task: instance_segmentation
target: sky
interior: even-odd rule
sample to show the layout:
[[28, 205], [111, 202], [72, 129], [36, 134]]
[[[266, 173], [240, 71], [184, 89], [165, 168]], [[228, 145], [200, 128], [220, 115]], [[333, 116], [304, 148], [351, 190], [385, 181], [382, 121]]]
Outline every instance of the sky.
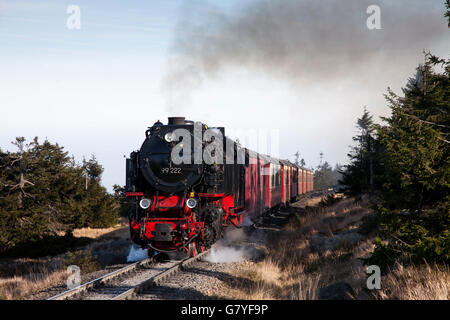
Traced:
[[[94, 154], [104, 168], [103, 183], [111, 192], [113, 184], [125, 184], [125, 157], [142, 145], [146, 129], [158, 120], [166, 122], [168, 116], [182, 116], [214, 126], [224, 126], [227, 134], [239, 139], [242, 132], [254, 131], [269, 135], [277, 132], [279, 139], [279, 157], [294, 160], [294, 153], [298, 151], [308, 167], [318, 166], [321, 152], [330, 164], [347, 163], [347, 154], [356, 130], [355, 124], [365, 105], [379, 123], [379, 116], [389, 116], [389, 109], [383, 96], [389, 86], [398, 94], [419, 63], [423, 62], [423, 49], [449, 59], [450, 49], [450, 31], [444, 18], [444, 1], [407, 1], [323, 0], [271, 1], [263, 0], [203, 1], [163, 0], [141, 1], [64, 1], [0, 0], [0, 149], [14, 151], [11, 141], [19, 135], [31, 141], [35, 136], [61, 145], [79, 161]], [[368, 29], [366, 21], [370, 15], [365, 10], [373, 3], [380, 7], [381, 29]], [[80, 8], [80, 29], [69, 29], [66, 23], [73, 13], [66, 11], [71, 4]]]

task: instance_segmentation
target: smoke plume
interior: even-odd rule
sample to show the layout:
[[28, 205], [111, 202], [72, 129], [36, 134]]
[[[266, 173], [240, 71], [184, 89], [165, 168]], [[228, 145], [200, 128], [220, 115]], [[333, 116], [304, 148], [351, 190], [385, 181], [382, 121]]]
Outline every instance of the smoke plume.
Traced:
[[[370, 73], [389, 69], [414, 59], [414, 64], [424, 49], [432, 49], [435, 42], [448, 34], [448, 30], [444, 16], [444, 1], [402, 0], [397, 1], [351, 0], [297, 0], [289, 1], [258, 0], [239, 5], [228, 12], [211, 7], [195, 8], [186, 7], [185, 15], [177, 25], [173, 46], [173, 51], [164, 85], [169, 108], [172, 112], [182, 102], [188, 101], [191, 90], [198, 88], [205, 79], [213, 79], [226, 69], [241, 68], [257, 71], [286, 80], [296, 85], [302, 82], [332, 81], [343, 78], [362, 77], [371, 78]], [[366, 22], [371, 15], [366, 9], [373, 4], [378, 5], [381, 13], [381, 29], [369, 30]]]

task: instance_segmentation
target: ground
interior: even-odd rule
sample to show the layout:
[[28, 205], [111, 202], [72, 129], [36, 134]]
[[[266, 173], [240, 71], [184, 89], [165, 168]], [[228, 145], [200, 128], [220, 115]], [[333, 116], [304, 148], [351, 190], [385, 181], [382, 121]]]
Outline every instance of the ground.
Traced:
[[238, 264], [230, 265], [227, 272], [234, 277], [234, 281], [226, 283], [224, 288], [220, 288], [221, 297], [231, 299], [317, 299], [322, 298], [355, 299], [364, 299], [368, 298], [363, 289], [366, 277], [365, 270], [360, 259], [366, 256], [372, 249], [373, 234], [363, 235], [357, 232], [362, 224], [363, 218], [373, 214], [367, 207], [365, 202], [355, 203], [353, 199], [344, 199], [334, 205], [323, 208], [319, 207], [320, 197], [313, 197], [304, 199], [287, 208], [283, 209], [275, 216], [269, 218], [269, 226], [259, 226], [264, 231], [263, 236], [264, 247], [266, 252], [263, 258], [246, 260]]
[[[375, 215], [370, 208], [372, 200], [367, 195], [358, 200], [337, 195], [324, 202], [323, 194], [312, 194], [285, 208], [280, 209], [255, 225], [238, 229], [230, 228], [223, 239], [214, 245], [209, 255], [182, 272], [168, 279], [164, 284], [141, 295], [140, 299], [333, 299], [449, 299], [449, 269], [433, 266], [418, 267], [410, 266], [405, 268], [400, 266], [382, 278], [382, 289], [375, 292], [367, 289], [366, 280], [366, 268], [361, 259], [367, 257], [373, 249], [373, 241], [376, 235]], [[68, 275], [64, 269], [68, 262], [81, 266], [83, 283], [122, 267], [127, 263], [127, 258], [141, 259], [145, 253], [130, 243], [128, 236], [128, 228], [125, 223], [112, 228], [104, 229], [82, 229], [73, 231], [75, 236], [94, 239], [91, 243], [81, 250], [56, 256], [37, 259], [0, 259], [0, 297], [6, 299], [45, 299], [65, 290]]]

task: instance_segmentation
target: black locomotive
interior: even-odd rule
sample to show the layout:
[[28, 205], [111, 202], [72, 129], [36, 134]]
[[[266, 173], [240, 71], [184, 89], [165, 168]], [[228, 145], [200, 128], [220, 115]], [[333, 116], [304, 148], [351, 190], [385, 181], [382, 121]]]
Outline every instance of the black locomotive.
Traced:
[[[238, 164], [239, 147], [235, 142], [225, 138], [224, 128], [209, 128], [204, 124], [186, 120], [182, 117], [171, 117], [165, 126], [159, 120], [145, 132], [146, 136], [140, 150], [132, 153], [126, 163], [126, 191], [131, 200], [130, 225], [131, 237], [133, 241], [151, 250], [167, 252], [185, 249], [190, 255], [203, 250], [222, 236], [223, 230], [229, 223], [239, 225], [238, 213], [244, 209], [244, 164]], [[232, 158], [228, 152], [228, 161], [233, 163], [226, 164], [226, 148], [211, 151], [215, 161], [209, 164], [201, 158], [208, 150], [208, 144], [215, 140], [233, 152]], [[184, 162], [176, 164], [173, 158], [174, 154], [183, 158]], [[204, 139], [210, 132], [209, 142]], [[183, 136], [176, 136], [176, 132], [182, 132]]]

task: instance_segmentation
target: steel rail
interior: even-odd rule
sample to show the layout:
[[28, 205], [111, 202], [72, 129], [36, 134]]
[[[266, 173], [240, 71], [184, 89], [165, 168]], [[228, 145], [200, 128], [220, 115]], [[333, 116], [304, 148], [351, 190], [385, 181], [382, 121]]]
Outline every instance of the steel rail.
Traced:
[[138, 294], [152, 286], [156, 286], [157, 285], [167, 278], [173, 275], [182, 270], [189, 265], [195, 262], [208, 253], [209, 253], [209, 250], [205, 250], [204, 252], [199, 253], [193, 257], [186, 259], [167, 269], [157, 274], [122, 293], [115, 296], [110, 300], [125, 300], [137, 294]]
[[140, 267], [148, 264], [154, 261], [155, 256], [153, 257], [144, 259], [140, 261], [136, 262], [117, 270], [85, 283], [56, 295], [49, 298], [46, 300], [64, 300], [79, 294], [91, 288], [93, 288], [112, 279], [116, 278], [120, 276], [136, 269]]

